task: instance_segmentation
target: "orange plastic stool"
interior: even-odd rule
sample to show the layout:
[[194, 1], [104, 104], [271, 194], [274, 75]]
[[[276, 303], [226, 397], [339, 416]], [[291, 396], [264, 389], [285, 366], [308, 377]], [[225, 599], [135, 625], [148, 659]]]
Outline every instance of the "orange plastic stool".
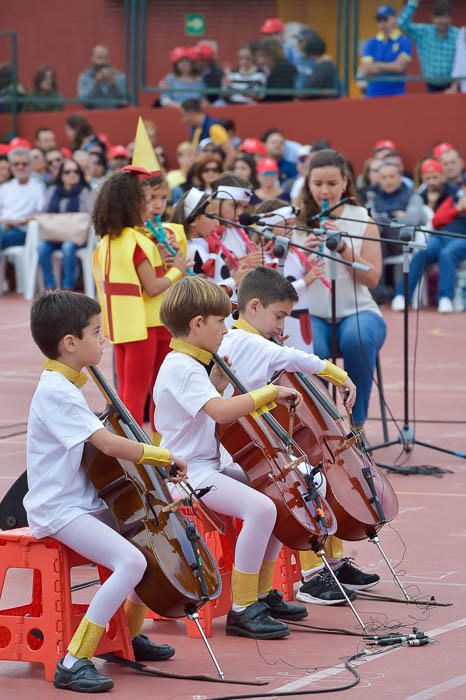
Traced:
[[299, 557], [299, 551], [283, 546], [277, 561], [274, 573], [274, 588], [282, 592], [285, 601], [290, 601], [294, 599], [294, 583], [301, 581], [301, 567]]
[[[220, 572], [222, 583], [222, 591], [220, 596], [215, 600], [207, 603], [198, 611], [199, 621], [206, 636], [210, 637], [212, 633], [212, 619], [226, 615], [231, 605], [231, 576], [233, 567], [237, 532], [234, 520], [226, 516], [221, 516], [226, 526], [225, 532], [222, 536], [206, 519], [182, 508], [181, 511], [189, 520], [193, 521], [198, 532], [206, 542], [216, 561]], [[199, 638], [200, 634], [194, 622], [184, 618], [186, 625], [188, 637]], [[147, 617], [156, 620], [166, 620], [148, 609]]]
[[[34, 539], [28, 527], [0, 532], [0, 604], [7, 570], [13, 568], [33, 569], [33, 585], [32, 600], [27, 604], [0, 611], [0, 660], [34, 662], [43, 664], [47, 681], [53, 681], [57, 661], [65, 655], [67, 646], [87, 609], [87, 604], [72, 604], [70, 574], [71, 567], [93, 564], [53, 538]], [[124, 612], [121, 607], [113, 617], [96, 651], [96, 655], [113, 652], [134, 661], [132, 646]], [[99, 565], [98, 571], [102, 582], [112, 573]]]

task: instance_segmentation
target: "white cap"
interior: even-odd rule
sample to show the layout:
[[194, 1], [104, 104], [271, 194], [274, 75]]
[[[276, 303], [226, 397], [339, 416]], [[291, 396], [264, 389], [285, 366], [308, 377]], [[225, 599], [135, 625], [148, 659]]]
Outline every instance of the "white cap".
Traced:
[[260, 220], [260, 225], [277, 226], [281, 224], [285, 224], [287, 220], [299, 215], [299, 209], [292, 206], [287, 206], [265, 213], [264, 215]]
[[215, 199], [227, 199], [235, 201], [235, 202], [246, 201], [249, 203], [254, 193], [251, 190], [241, 187], [220, 185], [214, 194]]
[[187, 219], [190, 215], [196, 208], [199, 204], [205, 193], [193, 186], [188, 192], [183, 204], [184, 213]]

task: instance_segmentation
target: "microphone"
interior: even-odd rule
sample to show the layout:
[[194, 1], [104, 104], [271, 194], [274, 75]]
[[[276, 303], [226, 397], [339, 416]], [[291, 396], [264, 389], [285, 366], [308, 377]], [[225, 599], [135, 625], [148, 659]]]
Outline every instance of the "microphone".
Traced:
[[266, 215], [251, 214], [247, 212], [244, 212], [239, 215], [239, 222], [241, 226], [249, 226], [262, 220]]
[[352, 201], [352, 197], [345, 197], [340, 200], [335, 204], [331, 207], [327, 208], [323, 208], [317, 213], [311, 216], [307, 219], [307, 223], [310, 224], [314, 221], [326, 216], [330, 213], [344, 204], [350, 201]]

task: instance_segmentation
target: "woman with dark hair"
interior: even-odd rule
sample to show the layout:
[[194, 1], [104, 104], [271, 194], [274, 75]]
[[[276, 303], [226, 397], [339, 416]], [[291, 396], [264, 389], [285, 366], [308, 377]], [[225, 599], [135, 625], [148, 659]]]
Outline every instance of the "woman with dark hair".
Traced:
[[[25, 111], [59, 111], [63, 110], [64, 106], [62, 101], [58, 101], [62, 97], [58, 91], [56, 76], [55, 70], [48, 65], [42, 65], [36, 71], [33, 78], [33, 90], [31, 97], [37, 98], [37, 102], [25, 104]], [[57, 101], [53, 102], [42, 102], [42, 98], [53, 98]]]
[[194, 185], [207, 194], [212, 194], [212, 182], [216, 180], [223, 172], [223, 166], [221, 158], [216, 153], [206, 153], [197, 157], [194, 166], [192, 181]]
[[104, 151], [105, 149], [104, 145], [99, 140], [95, 134], [92, 126], [83, 116], [72, 114], [66, 118], [65, 127], [65, 133], [70, 142], [69, 148], [73, 152], [77, 150], [86, 149], [91, 145], [98, 142], [103, 148]]
[[158, 85], [165, 90], [160, 95], [160, 105], [165, 107], [170, 106], [179, 108], [182, 102], [191, 98], [201, 98], [203, 93], [204, 84], [195, 65], [194, 58], [194, 52], [188, 48], [184, 47], [177, 47], [170, 52], [170, 59], [172, 63], [172, 72], [167, 75]]
[[[377, 353], [382, 346], [386, 335], [386, 325], [380, 311], [369, 290], [377, 287], [382, 269], [382, 258], [378, 229], [372, 222], [365, 208], [357, 205], [357, 196], [353, 181], [349, 176], [346, 161], [342, 155], [331, 149], [324, 149], [311, 157], [308, 175], [304, 183], [301, 205], [301, 220], [305, 226], [309, 217], [320, 212], [326, 201], [330, 209], [343, 198], [350, 197], [354, 203], [342, 205], [333, 211], [331, 220], [323, 224], [330, 231], [343, 231], [365, 238], [340, 238], [335, 255], [349, 262], [357, 261], [370, 267], [369, 272], [357, 271], [336, 262], [336, 334], [339, 351], [343, 357], [345, 368], [357, 386], [357, 398], [353, 410], [353, 421], [361, 427], [366, 419]], [[331, 296], [324, 285], [312, 285], [309, 296], [315, 352], [322, 358], [330, 358], [332, 353]], [[312, 233], [305, 241], [305, 245], [316, 248], [322, 243]], [[330, 279], [327, 261], [323, 270], [323, 277]], [[324, 252], [331, 252], [324, 246]]]
[[[286, 61], [283, 49], [279, 41], [272, 38], [268, 38], [261, 41], [257, 49], [256, 56], [259, 67], [267, 73], [266, 90], [280, 88], [293, 90], [297, 71], [293, 65]], [[288, 93], [266, 95], [261, 99], [266, 102], [287, 101], [294, 99], [294, 92]]]
[[91, 152], [89, 155], [88, 168], [89, 184], [92, 190], [97, 191], [103, 183], [106, 177], [108, 169], [107, 157], [103, 153], [97, 152]]
[[259, 183], [257, 177], [257, 165], [255, 157], [248, 153], [242, 153], [235, 158], [233, 165], [232, 172], [237, 176], [251, 183], [252, 188], [255, 190], [259, 188]]
[[[52, 213], [68, 213], [85, 212], [91, 215], [93, 204], [93, 195], [79, 165], [74, 160], [65, 160], [58, 172], [56, 183], [48, 189], [43, 212]], [[43, 240], [38, 245], [39, 262], [44, 276], [44, 284], [47, 289], [56, 289], [56, 282], [53, 274], [52, 263], [52, 253], [56, 250], [61, 250], [63, 254], [63, 281], [62, 288], [66, 290], [72, 290], [74, 286], [76, 266], [76, 252], [79, 247], [74, 241], [54, 242]]]

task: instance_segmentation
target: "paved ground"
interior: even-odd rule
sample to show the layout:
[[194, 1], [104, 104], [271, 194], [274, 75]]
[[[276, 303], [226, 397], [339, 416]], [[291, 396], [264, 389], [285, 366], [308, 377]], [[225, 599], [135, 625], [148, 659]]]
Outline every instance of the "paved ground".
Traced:
[[[440, 479], [429, 476], [390, 476], [400, 501], [400, 516], [380, 535], [385, 548], [395, 563], [412, 595], [453, 603], [453, 607], [437, 608], [358, 600], [356, 606], [368, 626], [416, 626], [430, 633], [435, 643], [424, 648], [403, 648], [370, 658], [358, 667], [363, 680], [358, 687], [337, 697], [360, 698], [386, 697], [395, 700], [457, 699], [466, 697], [466, 674], [464, 664], [466, 641], [466, 561], [463, 554], [465, 541], [466, 470], [464, 461], [417, 446], [409, 464], [428, 464], [450, 468], [453, 472]], [[349, 680], [349, 674], [340, 667], [342, 659], [362, 648], [357, 639], [296, 631], [282, 642], [258, 642], [225, 637], [222, 619], [216, 621], [212, 643], [228, 677], [266, 678], [271, 682], [263, 691], [295, 692], [339, 685]], [[416, 385], [416, 418], [446, 422], [417, 424], [417, 438], [455, 450], [466, 450], [466, 425], [454, 421], [466, 421], [466, 382], [465, 375], [466, 327], [464, 315], [440, 316], [434, 312], [422, 312], [419, 321]], [[40, 371], [41, 357], [31, 341], [28, 329], [29, 305], [20, 298], [9, 296], [0, 300], [0, 499], [24, 468], [25, 428], [28, 406]], [[224, 686], [173, 680], [155, 680], [105, 666], [117, 684], [111, 695], [122, 698], [153, 698], [188, 700], [256, 692], [246, 686]], [[200, 672], [213, 674], [214, 670], [201, 641], [186, 638], [183, 622], [146, 623], [145, 632], [176, 645], [177, 656], [162, 667], [181, 673]], [[402, 317], [387, 311], [388, 338], [382, 354], [385, 391], [395, 417], [402, 417]], [[59, 694], [45, 681], [40, 665], [0, 662], [0, 698], [22, 698], [33, 694], [38, 700]], [[363, 567], [380, 573], [383, 579], [376, 592], [399, 595], [376, 549], [365, 542], [347, 546], [347, 554], [354, 555]], [[309, 606], [309, 623], [316, 626], [343, 627], [357, 631], [357, 624], [348, 609]], [[0, 607], [8, 607], [13, 600], [27, 599], [27, 589], [18, 585], [4, 592]], [[393, 463], [399, 452], [398, 446], [376, 453], [381, 462]], [[381, 439], [380, 423], [368, 421], [367, 433], [373, 444]], [[96, 409], [100, 404], [98, 391], [91, 386], [85, 391]], [[110, 351], [106, 353], [101, 369], [110, 377]], [[371, 415], [377, 416], [377, 402], [373, 396]], [[415, 335], [415, 314], [411, 318], [411, 338]], [[391, 425], [391, 437], [397, 434]], [[413, 361], [413, 341], [410, 357]]]

